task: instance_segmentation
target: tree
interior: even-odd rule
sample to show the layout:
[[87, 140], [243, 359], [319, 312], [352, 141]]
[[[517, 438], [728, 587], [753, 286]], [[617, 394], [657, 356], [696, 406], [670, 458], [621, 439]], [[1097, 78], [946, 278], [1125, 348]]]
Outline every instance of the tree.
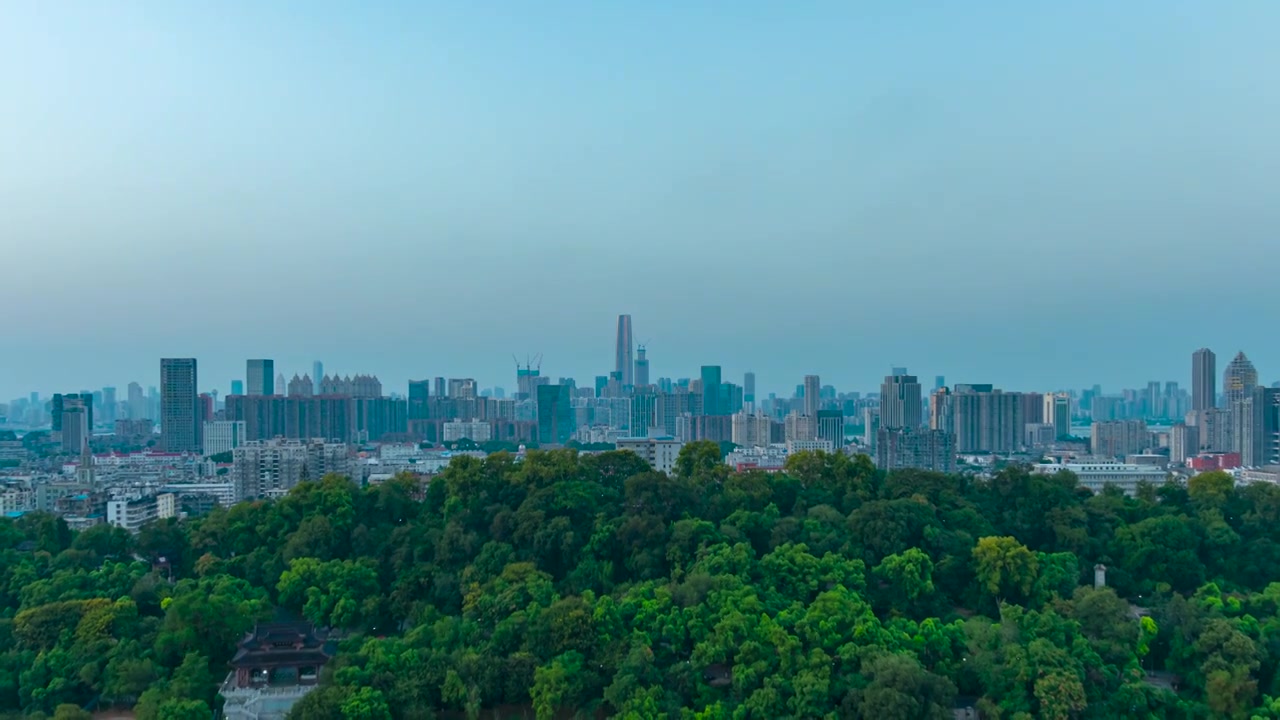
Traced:
[[344, 720], [392, 720], [391, 712], [382, 693], [376, 689], [365, 687], [355, 691], [341, 704], [341, 712]]
[[1010, 597], [1025, 597], [1030, 591], [1037, 577], [1038, 561], [1033, 553], [1011, 536], [998, 537], [986, 537], [979, 539], [972, 552], [975, 563], [975, 572], [983, 588], [991, 595], [999, 599]]

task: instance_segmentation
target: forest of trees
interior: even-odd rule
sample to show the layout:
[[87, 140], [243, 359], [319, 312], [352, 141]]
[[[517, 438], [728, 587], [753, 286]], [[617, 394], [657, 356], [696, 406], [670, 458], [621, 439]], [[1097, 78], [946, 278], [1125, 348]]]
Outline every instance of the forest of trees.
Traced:
[[[54, 517], [38, 514], [0, 523], [0, 716], [79, 718], [87, 707], [133, 707], [142, 720], [207, 720], [237, 640], [258, 620], [286, 612], [343, 633], [340, 651], [292, 715], [307, 720], [416, 720], [430, 718], [950, 718], [956, 705], [974, 705], [984, 718], [1280, 718], [1280, 581], [1280, 486], [1237, 486], [1222, 472], [1140, 489], [1136, 497], [1082, 490], [1071, 475], [1041, 476], [1015, 466], [986, 480], [916, 471], [879, 472], [865, 458], [803, 452], [790, 458], [784, 473], [731, 472], [713, 443], [687, 445], [672, 476], [656, 473], [630, 452], [579, 455], [569, 450], [459, 458], [424, 488], [407, 477], [363, 489], [338, 476], [302, 484], [280, 501], [243, 503], [198, 519], [153, 523], [136, 537], [104, 525], [76, 534]], [[1106, 565], [1106, 588], [1094, 588], [1094, 564]]]

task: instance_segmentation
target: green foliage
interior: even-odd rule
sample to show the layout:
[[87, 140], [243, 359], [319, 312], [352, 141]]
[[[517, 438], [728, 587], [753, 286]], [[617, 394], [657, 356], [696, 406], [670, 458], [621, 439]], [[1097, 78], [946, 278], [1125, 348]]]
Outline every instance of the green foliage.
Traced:
[[[235, 643], [259, 620], [289, 613], [343, 633], [347, 638], [316, 689], [294, 707], [291, 717], [315, 720], [602, 716], [630, 718], [945, 718], [956, 697], [973, 697], [985, 716], [1006, 718], [1163, 717], [1280, 717], [1280, 491], [1213, 475], [1141, 490], [1138, 497], [1080, 489], [1071, 475], [1039, 476], [1012, 465], [985, 479], [915, 471], [879, 473], [865, 457], [797, 452], [779, 474], [729, 471], [715, 443], [690, 443], [668, 477], [626, 452], [529, 451], [522, 461], [507, 453], [459, 458], [425, 487], [407, 476], [365, 489], [334, 475], [302, 484], [279, 501], [245, 503], [187, 521], [153, 523], [136, 537], [103, 526], [73, 534], [59, 519], [37, 513], [0, 523], [0, 713], [69, 717], [91, 703], [133, 709], [140, 720], [211, 718]], [[1179, 695], [1147, 683], [1148, 670], [1166, 670], [1178, 678]], [[1097, 562], [1108, 566], [1108, 587], [1079, 586]], [[172, 563], [173, 573], [151, 571], [160, 555]]]

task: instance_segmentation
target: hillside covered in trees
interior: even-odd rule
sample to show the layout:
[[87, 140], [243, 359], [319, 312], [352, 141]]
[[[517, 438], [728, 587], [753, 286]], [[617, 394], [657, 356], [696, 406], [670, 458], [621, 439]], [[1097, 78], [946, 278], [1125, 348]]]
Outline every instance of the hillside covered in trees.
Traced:
[[[1013, 467], [988, 480], [911, 471], [881, 474], [863, 457], [800, 453], [778, 474], [730, 471], [714, 445], [687, 445], [673, 477], [655, 473], [631, 453], [530, 452], [522, 463], [508, 454], [457, 459], [424, 489], [406, 478], [363, 489], [338, 476], [302, 484], [281, 501], [240, 504], [188, 522], [159, 522], [135, 537], [105, 526], [72, 535], [55, 517], [35, 515], [0, 523], [0, 715], [77, 717], [81, 706], [134, 707], [142, 720], [208, 719], [237, 639], [257, 621], [286, 611], [346, 634], [340, 652], [293, 714], [307, 720], [361, 720], [504, 717], [745, 718], [950, 718], [955, 706], [972, 706], [989, 718], [1280, 718], [1280, 569], [1280, 487], [1236, 486], [1220, 472], [1141, 491], [1137, 498], [1080, 489], [1070, 475], [1046, 477]], [[1107, 588], [1094, 589], [1094, 565], [1107, 565]]]

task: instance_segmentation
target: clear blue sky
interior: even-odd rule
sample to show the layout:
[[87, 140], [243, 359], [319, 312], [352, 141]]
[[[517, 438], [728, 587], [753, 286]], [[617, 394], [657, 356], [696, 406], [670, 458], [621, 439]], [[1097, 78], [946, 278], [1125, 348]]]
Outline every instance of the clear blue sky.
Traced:
[[0, 395], [157, 381], [159, 356], [199, 356], [202, 387], [226, 390], [249, 356], [273, 357], [290, 375], [319, 358], [341, 373], [374, 372], [401, 393], [408, 377], [475, 375], [483, 385], [515, 385], [511, 353], [544, 352], [543, 373], [587, 379], [611, 368], [616, 314], [633, 313], [637, 340], [649, 340], [654, 376], [693, 376], [701, 363], [722, 363], [728, 378], [754, 368], [763, 391], [790, 389], [811, 371], [842, 388], [874, 388], [892, 364], [962, 382], [991, 381], [1010, 389], [1139, 386], [1149, 379], [1189, 381], [1190, 352], [1203, 344], [1218, 350], [1221, 367], [1238, 348], [1251, 354], [1264, 380], [1280, 379], [1276, 271], [1280, 256], [1280, 82], [1280, 4], [1273, 1], [673, 2], [10, 2], [0, 8], [0, 293]]

